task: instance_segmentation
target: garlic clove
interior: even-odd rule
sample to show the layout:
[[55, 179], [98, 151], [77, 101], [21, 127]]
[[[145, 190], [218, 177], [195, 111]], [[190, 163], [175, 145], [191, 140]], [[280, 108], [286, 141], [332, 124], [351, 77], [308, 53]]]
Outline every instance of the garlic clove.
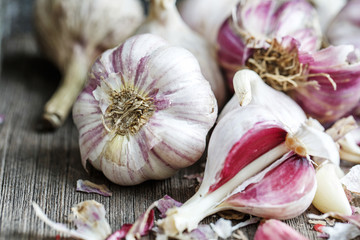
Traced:
[[211, 88], [214, 93], [218, 103], [219, 108], [222, 108], [227, 100], [227, 90], [219, 67], [217, 63], [215, 48], [204, 38], [192, 30], [183, 21], [175, 5], [176, 0], [151, 0], [149, 7], [149, 14], [146, 20], [136, 31], [137, 34], [149, 33], [157, 35], [163, 38], [173, 45], [182, 47], [190, 51], [196, 57], [199, 62], [201, 70], [205, 78], [209, 81]]
[[307, 240], [307, 238], [303, 236], [298, 232], [292, 228], [288, 225], [278, 220], [274, 219], [268, 219], [261, 223], [258, 228], [255, 234], [254, 239], [255, 240], [270, 240], [274, 239], [281, 240], [286, 240], [290, 239], [295, 240]]
[[358, 128], [346, 134], [343, 138], [338, 140], [337, 143], [339, 144], [340, 148], [339, 152], [340, 154], [341, 159], [352, 162], [356, 163], [360, 163], [360, 149], [359, 144], [360, 142], [358, 138], [359, 138], [360, 134], [360, 129]]
[[290, 219], [299, 215], [305, 211], [310, 205], [315, 194], [316, 188], [315, 170], [310, 162], [305, 158], [295, 155], [290, 155], [284, 162], [272, 169], [258, 182], [253, 183], [249, 185], [242, 191], [233, 194], [219, 205], [219, 208], [226, 209], [230, 209], [265, 218]]
[[294, 133], [306, 119], [306, 115], [297, 103], [285, 94], [272, 88], [266, 84], [255, 71], [244, 69], [237, 72], [234, 77], [233, 83], [236, 96], [234, 96], [224, 108], [219, 116], [219, 120], [228, 112], [240, 106], [245, 106], [249, 104], [258, 104], [266, 107], [288, 128]]
[[172, 175], [179, 169], [191, 165], [200, 158], [205, 148], [206, 136], [215, 121], [217, 114], [216, 100], [209, 84], [201, 74], [198, 62], [190, 52], [182, 48], [170, 46], [161, 38], [151, 34], [146, 34], [134, 36], [125, 41], [121, 46], [104, 52], [97, 60], [91, 69], [89, 82], [80, 95], [73, 108], [73, 114], [74, 122], [78, 128], [81, 157], [84, 168], [88, 161], [96, 168], [104, 173], [107, 178], [116, 183], [123, 185], [134, 185], [149, 179], [163, 179]]
[[36, 31], [38, 35], [39, 43], [43, 49], [45, 54], [55, 63], [63, 74], [63, 77], [57, 90], [46, 104], [44, 108], [43, 117], [45, 124], [43, 127], [56, 128], [60, 127], [66, 119], [74, 102], [84, 86], [87, 78], [87, 74], [91, 65], [99, 54], [109, 48], [114, 47], [131, 35], [144, 19], [144, 10], [140, 0], [125, 0], [121, 1], [107, 0], [80, 1], [66, 0], [36, 0], [34, 10]]
[[331, 212], [335, 212], [347, 215], [351, 215], [352, 213], [351, 207], [340, 181], [338, 174], [341, 171], [339, 167], [331, 163], [326, 163], [317, 168], [316, 175], [318, 186], [315, 196], [312, 203], [317, 209], [323, 213]]

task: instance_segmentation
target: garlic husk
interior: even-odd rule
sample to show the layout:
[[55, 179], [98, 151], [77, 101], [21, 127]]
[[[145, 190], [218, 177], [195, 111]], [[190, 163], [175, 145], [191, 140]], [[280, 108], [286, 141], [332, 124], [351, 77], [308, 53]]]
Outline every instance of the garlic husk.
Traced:
[[283, 48], [287, 48], [288, 43], [282, 39], [291, 37], [300, 43], [299, 50], [306, 52], [312, 52], [320, 48], [322, 35], [316, 12], [310, 4], [306, 1], [301, 0], [291, 1], [280, 1], [270, 0], [262, 1], [258, 0], [252, 1], [247, 0], [239, 3], [236, 10], [231, 17], [228, 18], [219, 31], [218, 38], [219, 49], [218, 54], [219, 60], [221, 65], [225, 70], [230, 88], [232, 88], [232, 78], [237, 70], [244, 68], [248, 60], [254, 53], [258, 49], [268, 49], [274, 40], [281, 44]]
[[352, 131], [348, 133], [341, 139], [337, 141], [340, 147], [340, 151], [339, 149], [341, 159], [352, 162], [356, 163], [360, 163], [360, 145], [359, 147], [360, 141], [360, 128], [357, 128]]
[[64, 224], [54, 222], [48, 218], [38, 205], [34, 201], [32, 204], [36, 214], [39, 218], [52, 228], [60, 232], [70, 235], [70, 236], [78, 239], [95, 240], [101, 240], [106, 239], [111, 232], [111, 228], [108, 222], [105, 217], [106, 212], [103, 205], [99, 203], [94, 200], [87, 200], [77, 204], [71, 208], [72, 213], [70, 216], [70, 221], [74, 223], [76, 227], [76, 230], [67, 228]]
[[225, 20], [225, 19], [231, 15], [232, 10], [240, 0], [224, 0], [220, 1], [216, 0], [184, 0], [179, 3], [179, 11], [181, 15], [184, 20], [190, 27], [212, 43], [216, 45], [216, 42], [218, 31], [221, 25]]
[[225, 83], [216, 60], [216, 53], [214, 47], [211, 46], [209, 42], [197, 33], [190, 29], [183, 21], [175, 5], [176, 0], [150, 0], [149, 13], [147, 20], [136, 30], [136, 34], [149, 33], [157, 35], [163, 38], [173, 45], [183, 47], [191, 52], [196, 57], [199, 62], [201, 70], [205, 78], [209, 81], [218, 103], [219, 109], [223, 106], [227, 100], [227, 90], [225, 86]]
[[275, 219], [269, 219], [262, 222], [257, 229], [255, 233], [254, 240], [270, 240], [274, 239], [279, 240], [307, 240], [307, 238], [303, 236], [298, 232], [287, 224]]
[[246, 69], [238, 71], [235, 75], [233, 80], [234, 86], [235, 94], [221, 112], [218, 119], [220, 119], [226, 114], [232, 110], [243, 106], [256, 104], [266, 106], [290, 131], [295, 132], [306, 119], [306, 115], [297, 103], [284, 93], [276, 90], [264, 83], [264, 82], [256, 72]]
[[128, 39], [120, 46], [105, 52], [97, 59], [91, 70], [88, 84], [78, 98], [73, 109], [73, 115], [74, 121], [79, 131], [79, 139], [82, 162], [85, 168], [87, 160], [96, 168], [100, 170], [113, 182], [123, 185], [133, 185], [149, 179], [163, 179], [171, 176], [179, 169], [191, 165], [201, 157], [206, 145], [206, 136], [209, 130], [213, 125], [217, 116], [217, 108], [216, 101], [209, 84], [202, 75], [197, 61], [190, 52], [182, 48], [170, 46], [160, 37], [150, 34], [141, 34]]
[[[360, 25], [359, 23], [360, 17], [358, 13], [358, 10], [360, 6], [360, 0], [354, 0], [348, 1], [340, 0], [342, 1], [337, 0], [332, 2], [340, 2], [337, 4], [343, 4], [345, 5], [337, 15], [331, 22], [326, 32], [326, 36], [329, 42], [334, 45], [349, 44], [353, 44], [356, 48], [360, 48]], [[331, 4], [325, 3], [329, 6], [334, 6]]]
[[35, 25], [39, 42], [44, 52], [57, 66], [64, 75], [57, 90], [46, 104], [43, 113], [44, 127], [55, 128], [60, 127], [66, 119], [76, 98], [84, 86], [89, 69], [97, 56], [107, 49], [115, 47], [131, 35], [144, 19], [144, 10], [142, 4], [139, 0], [125, 0], [121, 1], [111, 0], [76, 1], [72, 0], [37, 0], [35, 4]]
[[315, 196], [312, 203], [317, 209], [323, 213], [332, 212], [336, 212], [341, 214], [350, 215], [352, 214], [351, 206], [347, 198], [341, 183], [340, 179], [343, 175], [342, 170], [337, 165], [327, 162], [323, 162], [325, 163], [316, 168], [316, 178], [318, 185]]

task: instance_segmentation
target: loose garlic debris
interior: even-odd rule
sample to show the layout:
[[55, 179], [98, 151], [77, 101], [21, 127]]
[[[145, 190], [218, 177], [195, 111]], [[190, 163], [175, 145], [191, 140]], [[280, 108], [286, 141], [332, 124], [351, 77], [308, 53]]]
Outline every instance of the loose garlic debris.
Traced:
[[144, 10], [140, 0], [41, 0], [37, 0], [35, 6], [35, 25], [37, 32], [39, 42], [44, 52], [58, 67], [63, 74], [63, 78], [57, 90], [45, 106], [42, 118], [44, 123], [42, 128], [57, 128], [61, 126], [66, 119], [74, 102], [84, 86], [88, 71], [97, 56], [107, 49], [115, 47], [131, 35], [144, 19]]
[[79, 131], [82, 162], [85, 168], [87, 160], [96, 168], [100, 170], [112, 181], [121, 185], [134, 185], [149, 179], [163, 179], [171, 176], [179, 169], [189, 166], [199, 159], [204, 151], [206, 143], [206, 136], [209, 130], [213, 125], [217, 116], [217, 107], [216, 100], [208, 82], [201, 74], [198, 62], [190, 52], [182, 48], [171, 46], [161, 38], [151, 34], [142, 34], [129, 38], [120, 46], [105, 52], [99, 57], [91, 69], [89, 82], [74, 105], [73, 112], [74, 121]]

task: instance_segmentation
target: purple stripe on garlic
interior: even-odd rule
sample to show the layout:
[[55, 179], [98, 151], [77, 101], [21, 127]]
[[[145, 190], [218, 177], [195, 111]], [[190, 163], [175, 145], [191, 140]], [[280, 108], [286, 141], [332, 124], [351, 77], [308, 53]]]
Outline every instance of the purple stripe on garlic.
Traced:
[[191, 165], [201, 157], [205, 148], [206, 135], [214, 123], [217, 115], [217, 108], [216, 101], [209, 84], [202, 75], [197, 61], [190, 52], [182, 48], [169, 46], [163, 39], [150, 34], [145, 34], [132, 37], [116, 48], [107, 51], [100, 56], [91, 69], [89, 82], [75, 104], [73, 110], [74, 121], [79, 130], [81, 155], [83, 166], [88, 161], [96, 168], [100, 170], [112, 181], [121, 185], [134, 185], [149, 179], [163, 179], [171, 176], [179, 169]]

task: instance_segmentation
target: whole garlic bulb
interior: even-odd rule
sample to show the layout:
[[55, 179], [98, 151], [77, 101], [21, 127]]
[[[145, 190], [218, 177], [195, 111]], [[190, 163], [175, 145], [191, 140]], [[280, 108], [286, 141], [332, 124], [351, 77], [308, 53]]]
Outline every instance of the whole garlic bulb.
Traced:
[[196, 57], [199, 62], [201, 70], [205, 78], [209, 81], [218, 103], [220, 109], [225, 103], [227, 99], [227, 93], [225, 83], [216, 60], [216, 55], [215, 48], [205, 39], [197, 33], [190, 29], [183, 21], [176, 8], [176, 0], [150, 0], [149, 16], [136, 32], [137, 34], [145, 33], [149, 33], [157, 35], [163, 38], [173, 45], [183, 47], [191, 52]]
[[99, 57], [91, 69], [89, 82], [75, 103], [73, 109], [73, 118], [78, 129], [81, 155], [84, 168], [88, 160], [96, 168], [100, 170], [113, 182], [122, 185], [134, 185], [149, 179], [163, 179], [171, 176], [179, 169], [189, 166], [199, 159], [204, 151], [206, 143], [206, 136], [209, 130], [213, 125], [217, 116], [217, 109], [216, 100], [208, 82], [201, 74], [198, 62], [190, 52], [182, 48], [169, 46], [161, 37], [150, 34], [144, 34], [131, 37], [120, 46], [105, 52]]
[[73, 104], [84, 85], [89, 68], [99, 54], [107, 49], [115, 47], [131, 35], [144, 19], [144, 10], [140, 0], [37, 0], [35, 6], [35, 24], [39, 42], [45, 53], [58, 67], [63, 74], [63, 78], [57, 90], [52, 97], [46, 104], [44, 109], [43, 116], [47, 127], [56, 128], [62, 125], [66, 118]]

